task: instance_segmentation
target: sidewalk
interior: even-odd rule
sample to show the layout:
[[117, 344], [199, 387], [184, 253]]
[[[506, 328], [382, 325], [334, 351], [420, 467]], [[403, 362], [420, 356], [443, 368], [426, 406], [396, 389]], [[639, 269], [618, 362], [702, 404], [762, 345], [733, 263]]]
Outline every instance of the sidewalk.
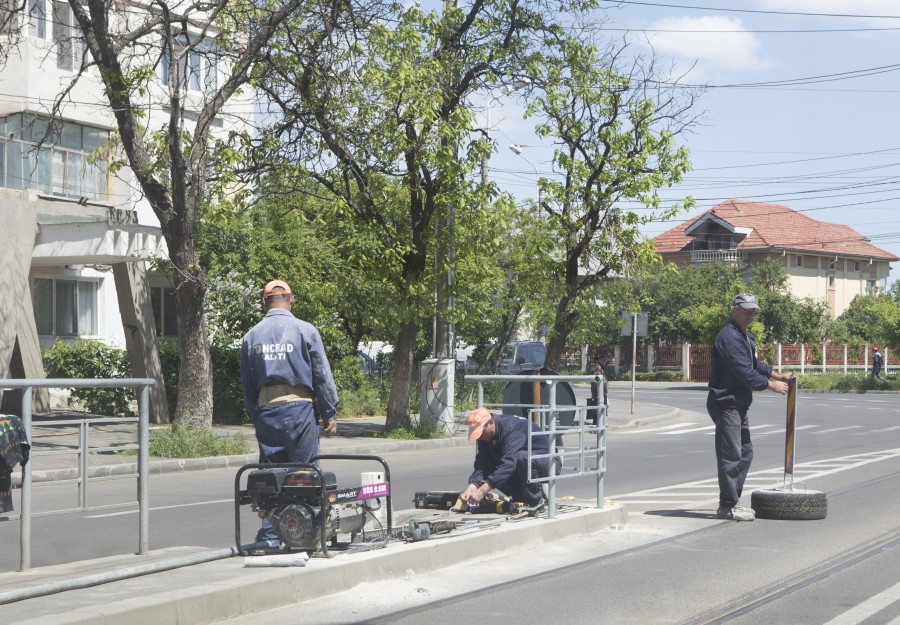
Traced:
[[[200, 625], [322, 597], [372, 580], [401, 579], [410, 574], [433, 571], [495, 553], [510, 552], [627, 524], [627, 513], [621, 505], [608, 503], [598, 510], [595, 502], [565, 502], [551, 520], [545, 511], [536, 518], [509, 520], [502, 516], [478, 515], [478, 520], [435, 510], [394, 510], [394, 528], [403, 527], [409, 519], [464, 520], [470, 523], [452, 534], [416, 542], [391, 541], [385, 548], [353, 554], [339, 554], [330, 559], [314, 557], [302, 567], [245, 568], [245, 558], [236, 557], [232, 547], [213, 551], [190, 546], [156, 550], [145, 556], [131, 554], [35, 569], [25, 573], [0, 573], [0, 623], [36, 625], [133, 625], [169, 623]], [[398, 450], [470, 445], [463, 428], [448, 439], [407, 441], [372, 437], [384, 426], [384, 417], [339, 421], [337, 436], [321, 439], [322, 454], [381, 454]], [[250, 455], [178, 460], [151, 458], [151, 473], [240, 466], [257, 461], [254, 433], [250, 427], [215, 427], [220, 435], [243, 435], [254, 451]], [[678, 409], [656, 404], [639, 403], [632, 415], [629, 405], [613, 406], [607, 422], [610, 429], [632, 428], [677, 417]], [[32, 479], [45, 481], [75, 477], [74, 457], [70, 455], [35, 456]], [[92, 453], [88, 469], [93, 476], [135, 472], [135, 458], [108, 453]], [[91, 436], [91, 445], [115, 444], [126, 430], [133, 437], [133, 426], [109, 426]], [[65, 447], [64, 435], [48, 436], [39, 423], [34, 423], [33, 440], [36, 450]]]

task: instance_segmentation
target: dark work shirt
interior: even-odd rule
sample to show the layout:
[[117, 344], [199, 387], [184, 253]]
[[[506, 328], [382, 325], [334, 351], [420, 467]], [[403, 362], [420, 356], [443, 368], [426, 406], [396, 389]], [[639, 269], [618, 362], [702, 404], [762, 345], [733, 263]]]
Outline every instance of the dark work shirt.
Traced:
[[[527, 449], [529, 426], [532, 431], [542, 431], [540, 427], [519, 416], [502, 414], [493, 416], [496, 424], [494, 441], [477, 441], [477, 449], [473, 472], [467, 482], [478, 485], [487, 480], [492, 489], [498, 487], [515, 475], [516, 456], [519, 451]], [[532, 437], [532, 455], [549, 454], [548, 435]]]
[[752, 391], [767, 389], [768, 380], [772, 373], [772, 368], [756, 358], [756, 345], [753, 337], [739, 327], [732, 318], [722, 329], [714, 341], [710, 367], [709, 398], [724, 405], [733, 404], [740, 409], [747, 409], [752, 402]]

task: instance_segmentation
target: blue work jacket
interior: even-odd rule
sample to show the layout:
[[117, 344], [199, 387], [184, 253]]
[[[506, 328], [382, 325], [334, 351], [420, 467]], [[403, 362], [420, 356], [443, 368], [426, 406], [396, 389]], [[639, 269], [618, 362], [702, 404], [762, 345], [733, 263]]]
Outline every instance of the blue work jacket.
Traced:
[[772, 373], [772, 368], [757, 359], [755, 339], [751, 335], [740, 328], [732, 318], [722, 329], [716, 337], [713, 347], [710, 369], [709, 388], [709, 399], [724, 405], [733, 404], [740, 409], [748, 409], [752, 402], [752, 394], [754, 390], [765, 390], [768, 386], [768, 380]]
[[245, 408], [255, 421], [259, 414], [257, 405], [260, 389], [266, 385], [283, 384], [305, 388], [315, 395], [316, 414], [325, 422], [335, 418], [338, 402], [337, 392], [327, 357], [318, 330], [308, 322], [295, 318], [289, 310], [274, 308], [269, 310], [265, 317], [247, 333], [242, 342], [240, 358], [241, 377], [244, 393]]

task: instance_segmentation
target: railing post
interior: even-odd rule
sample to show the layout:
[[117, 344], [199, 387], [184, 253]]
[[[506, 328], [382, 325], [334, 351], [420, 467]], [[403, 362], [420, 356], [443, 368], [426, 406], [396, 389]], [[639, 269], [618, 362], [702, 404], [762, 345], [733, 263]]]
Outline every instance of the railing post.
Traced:
[[823, 354], [822, 359], [822, 370], [823, 374], [827, 372], [827, 343], [822, 343], [822, 350]]
[[843, 374], [847, 376], [848, 368], [848, 345], [844, 343], [843, 348]]
[[[20, 517], [20, 572], [25, 572], [31, 570], [31, 483], [32, 473], [31, 468], [33, 463], [27, 462], [23, 468], [23, 473], [21, 491], [21, 501], [22, 511]], [[22, 392], [22, 415], [25, 432], [30, 443], [33, 439], [32, 430], [32, 387], [23, 387]]]
[[138, 488], [139, 510], [139, 555], [146, 555], [149, 550], [149, 405], [150, 389], [148, 384], [140, 387], [139, 404], [138, 444]]
[[78, 454], [79, 468], [78, 480], [79, 494], [79, 507], [83, 510], [87, 510], [88, 490], [88, 451], [89, 447], [88, 432], [88, 422], [83, 422], [79, 424], [79, 450]]

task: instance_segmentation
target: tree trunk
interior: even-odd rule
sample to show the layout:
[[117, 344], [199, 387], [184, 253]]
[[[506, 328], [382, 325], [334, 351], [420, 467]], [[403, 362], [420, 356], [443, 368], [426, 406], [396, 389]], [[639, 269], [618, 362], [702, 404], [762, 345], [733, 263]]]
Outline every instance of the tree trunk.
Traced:
[[384, 430], [388, 432], [397, 429], [411, 426], [409, 403], [414, 362], [416, 341], [419, 328], [413, 320], [402, 323], [394, 353], [395, 357], [393, 377], [388, 404], [386, 421]]
[[567, 312], [571, 299], [567, 298], [557, 307], [557, 313], [550, 339], [547, 345], [547, 353], [545, 367], [558, 371], [564, 352], [568, 337], [580, 318], [580, 314], [576, 312]]
[[175, 301], [178, 312], [177, 319], [178, 338], [180, 350], [180, 366], [178, 386], [178, 398], [174, 419], [176, 425], [196, 425], [209, 429], [212, 425], [213, 400], [212, 370], [203, 305], [207, 289], [203, 272], [200, 268], [192, 236], [177, 236], [171, 233], [166, 237], [170, 250], [177, 249], [179, 253], [171, 254], [175, 287]]

